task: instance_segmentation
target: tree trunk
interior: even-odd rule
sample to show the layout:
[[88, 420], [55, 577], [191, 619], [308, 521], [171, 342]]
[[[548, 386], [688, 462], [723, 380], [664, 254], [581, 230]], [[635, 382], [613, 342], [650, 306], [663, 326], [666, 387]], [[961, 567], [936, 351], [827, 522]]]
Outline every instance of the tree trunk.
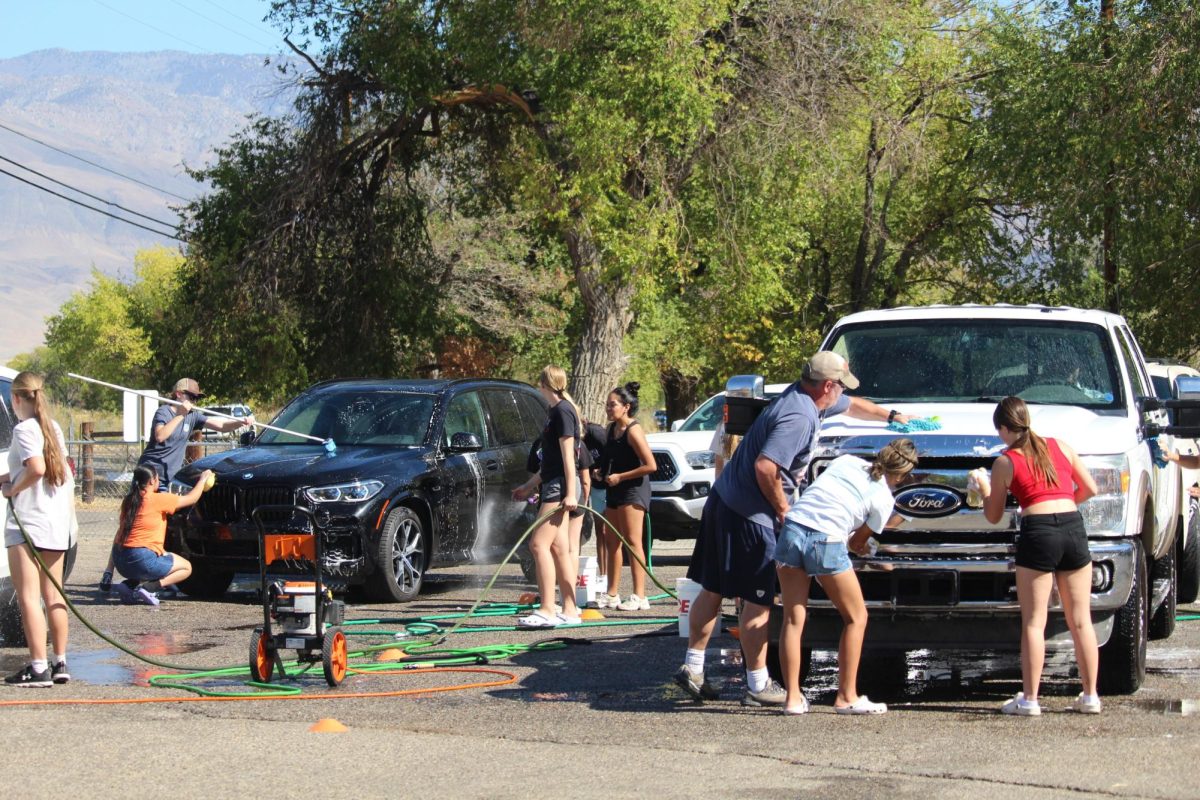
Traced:
[[571, 383], [570, 390], [586, 420], [605, 421], [604, 406], [608, 393], [617, 385], [629, 360], [623, 351], [623, 341], [633, 322], [632, 303], [635, 291], [632, 280], [621, 284], [601, 281], [599, 255], [594, 243], [585, 231], [571, 229], [564, 236], [572, 260], [577, 286], [585, 309], [582, 335], [572, 356]]
[[660, 378], [664, 392], [668, 427], [674, 420], [683, 419], [697, 406], [696, 390], [698, 383], [698, 379], [692, 376], [685, 375], [673, 368], [669, 367], [660, 372]]

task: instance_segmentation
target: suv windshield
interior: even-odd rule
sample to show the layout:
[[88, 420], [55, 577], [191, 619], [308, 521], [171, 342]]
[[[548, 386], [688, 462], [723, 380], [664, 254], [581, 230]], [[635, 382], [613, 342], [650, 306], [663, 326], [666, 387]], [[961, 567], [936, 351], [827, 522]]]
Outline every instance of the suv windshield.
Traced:
[[[415, 446], [424, 443], [430, 424], [435, 401], [432, 395], [376, 390], [336, 390], [302, 395], [286, 407], [272, 423], [276, 426], [323, 439], [332, 439], [337, 445], [366, 445]], [[258, 440], [258, 444], [312, 444], [311, 440], [267, 429]]]
[[899, 401], [922, 402], [993, 402], [1012, 394], [1033, 403], [1116, 408], [1118, 380], [1114, 358], [1103, 330], [1096, 325], [1010, 320], [1000, 321], [966, 320], [901, 320], [846, 326], [826, 347], [846, 357], [861, 384], [855, 393], [878, 402]]

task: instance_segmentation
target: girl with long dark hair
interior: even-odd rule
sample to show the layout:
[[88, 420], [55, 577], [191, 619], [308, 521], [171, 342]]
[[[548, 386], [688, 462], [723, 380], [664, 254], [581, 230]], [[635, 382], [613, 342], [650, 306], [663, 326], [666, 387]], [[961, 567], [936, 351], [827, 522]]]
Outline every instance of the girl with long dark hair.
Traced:
[[[5, 684], [23, 687], [45, 687], [69, 681], [66, 660], [68, 634], [68, 616], [65, 602], [49, 577], [42, 573], [21, 531], [21, 526], [50, 574], [61, 586], [65, 554], [69, 548], [74, 508], [74, 483], [66, 457], [66, 445], [61, 429], [51, 417], [42, 378], [32, 372], [20, 372], [11, 385], [12, 406], [17, 419], [5, 473], [0, 474], [0, 491], [11, 503], [5, 526], [5, 543], [11, 576], [31, 657], [30, 664], [5, 680]], [[52, 665], [47, 658], [47, 618], [54, 659]]]
[[123, 602], [159, 606], [158, 597], [140, 584], [144, 581], [157, 581], [160, 588], [175, 584], [191, 575], [192, 565], [181, 556], [164, 551], [167, 517], [178, 510], [195, 505], [213, 473], [207, 469], [200, 475], [194, 487], [184, 496], [158, 490], [160, 478], [156, 470], [140, 464], [134, 470], [130, 488], [121, 505], [119, 526], [112, 552], [114, 565], [127, 580], [114, 585]]
[[1052, 586], [1057, 585], [1066, 621], [1072, 637], [1083, 691], [1068, 707], [1078, 713], [1101, 713], [1101, 701], [1097, 694], [1098, 646], [1090, 615], [1091, 578], [1092, 571], [1086, 531], [1077, 505], [1096, 494], [1097, 486], [1073, 449], [1056, 439], [1041, 437], [1031, 429], [1029, 409], [1023, 399], [1010, 395], [997, 404], [992, 421], [1007, 450], [993, 463], [990, 479], [983, 468], [971, 472], [983, 497], [985, 519], [994, 524], [1003, 517], [1006, 496], [1011, 492], [1021, 507], [1020, 531], [1016, 541], [1016, 584], [1022, 619], [1021, 656], [1023, 691], [1002, 705], [1002, 713], [1023, 716], [1041, 715], [1038, 695], [1045, 650], [1044, 635]]
[[649, 475], [656, 471], [656, 463], [642, 428], [635, 417], [639, 407], [638, 394], [640, 383], [630, 382], [611, 391], [606, 402], [606, 412], [610, 422], [605, 446], [601, 454], [598, 472], [607, 492], [605, 518], [616, 528], [627, 543], [631, 554], [632, 592], [623, 602], [618, 594], [625, 545], [618, 537], [610, 534], [604, 538], [608, 584], [606, 592], [597, 598], [598, 607], [629, 611], [650, 609], [645, 590], [646, 574], [644, 567], [643, 529], [645, 516], [650, 504]]

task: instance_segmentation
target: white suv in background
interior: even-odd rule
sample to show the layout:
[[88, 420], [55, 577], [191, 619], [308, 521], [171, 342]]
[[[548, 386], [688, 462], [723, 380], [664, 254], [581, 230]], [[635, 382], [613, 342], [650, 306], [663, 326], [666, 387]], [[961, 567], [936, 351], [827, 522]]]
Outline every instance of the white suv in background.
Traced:
[[[1176, 555], [1178, 578], [1178, 603], [1193, 603], [1200, 594], [1200, 497], [1193, 496], [1193, 490], [1200, 495], [1200, 470], [1184, 469], [1180, 468], [1180, 504], [1178, 530], [1176, 540]], [[1200, 372], [1184, 363], [1162, 358], [1148, 358], [1146, 363], [1156, 395], [1161, 400], [1181, 399], [1177, 382], [1180, 377], [1200, 377]], [[1200, 454], [1200, 442], [1194, 439], [1174, 438], [1174, 448], [1184, 454]]]
[[[716, 428], [724, 416], [724, 391], [709, 398], [685, 419], [674, 423], [671, 432], [646, 434], [658, 468], [651, 476], [652, 497], [649, 512], [652, 538], [667, 540], [696, 537], [703, 508], [715, 478], [714, 465], [715, 454], [709, 449]], [[790, 384], [769, 384], [765, 390], [765, 397], [772, 399], [782, 393]]]

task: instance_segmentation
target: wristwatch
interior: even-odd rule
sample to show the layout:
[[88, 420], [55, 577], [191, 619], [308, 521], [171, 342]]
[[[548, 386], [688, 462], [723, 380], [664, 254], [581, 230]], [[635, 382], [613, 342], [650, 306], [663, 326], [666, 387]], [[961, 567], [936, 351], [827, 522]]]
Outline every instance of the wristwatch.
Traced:
[[887, 420], [888, 424], [894, 423], [895, 418], [899, 413], [897, 409], [893, 409], [889, 412]]

